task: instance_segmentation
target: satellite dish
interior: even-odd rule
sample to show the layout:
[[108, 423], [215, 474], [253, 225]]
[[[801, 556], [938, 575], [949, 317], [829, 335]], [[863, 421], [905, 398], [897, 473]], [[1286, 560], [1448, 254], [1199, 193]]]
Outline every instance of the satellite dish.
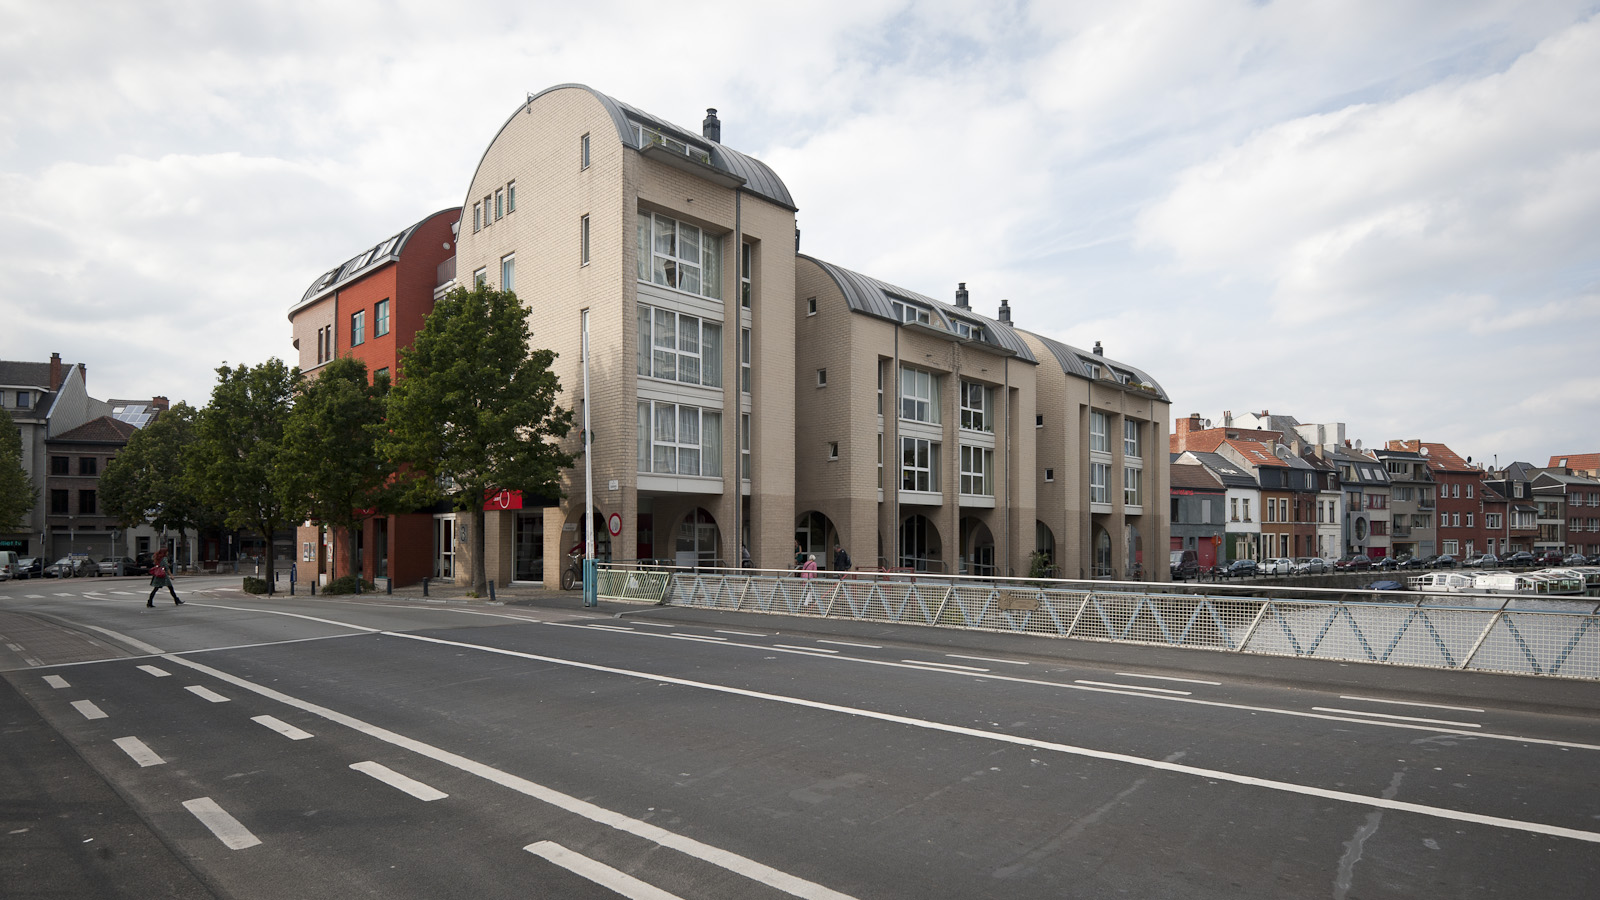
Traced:
[[1419, 452], [1422, 457], [1427, 457], [1429, 454], [1429, 449], [1425, 446], [1420, 447]]
[[1354, 446], [1358, 450], [1362, 449], [1362, 442], [1360, 439], [1356, 439]]

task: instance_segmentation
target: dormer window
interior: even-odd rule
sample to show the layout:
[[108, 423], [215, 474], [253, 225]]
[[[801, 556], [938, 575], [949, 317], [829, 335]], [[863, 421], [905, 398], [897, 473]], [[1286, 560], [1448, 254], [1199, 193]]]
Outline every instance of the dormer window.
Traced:
[[974, 340], [983, 340], [983, 326], [974, 324], [958, 319], [954, 319], [953, 322], [956, 333], [963, 338]]
[[917, 322], [924, 324], [931, 324], [931, 315], [928, 309], [909, 303], [896, 300], [892, 302], [894, 314], [899, 321], [908, 323]]

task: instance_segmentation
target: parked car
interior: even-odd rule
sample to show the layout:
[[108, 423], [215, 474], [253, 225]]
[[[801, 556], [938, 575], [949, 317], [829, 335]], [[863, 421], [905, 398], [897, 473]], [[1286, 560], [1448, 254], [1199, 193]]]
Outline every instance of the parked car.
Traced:
[[1409, 556], [1397, 558], [1397, 567], [1400, 569], [1423, 569], [1431, 567], [1436, 557], [1432, 556]]
[[1294, 560], [1293, 569], [1293, 574], [1321, 574], [1327, 571], [1326, 562], [1320, 558], [1312, 557], [1310, 558], [1298, 558]]
[[45, 568], [43, 576], [58, 578], [83, 576], [98, 571], [92, 559], [86, 555], [70, 555], [59, 559]]
[[120, 574], [125, 575], [143, 575], [148, 574], [148, 568], [141, 565], [132, 558], [124, 557], [105, 557], [98, 561], [98, 574], [103, 575], [114, 576], [119, 574], [118, 567], [120, 562], [121, 569]]
[[1344, 557], [1336, 561], [1335, 569], [1345, 571], [1366, 570], [1371, 568], [1372, 564], [1371, 558], [1361, 553]]
[[1519, 551], [1501, 559], [1501, 564], [1508, 567], [1525, 567], [1534, 565], [1535, 559], [1533, 553], [1526, 551]]
[[19, 577], [20, 561], [18, 554], [13, 551], [0, 551], [0, 582]]
[[1474, 556], [1466, 560], [1462, 565], [1466, 567], [1479, 568], [1491, 568], [1500, 565], [1500, 560], [1496, 555], [1487, 553]]
[[1596, 553], [1596, 554], [1588, 558], [1588, 565], [1600, 566], [1600, 553]]
[[1239, 577], [1254, 576], [1258, 574], [1258, 566], [1255, 560], [1247, 559], [1238, 559], [1229, 564], [1224, 571], [1227, 577]]
[[1549, 566], [1562, 565], [1565, 556], [1560, 550], [1550, 550], [1540, 555], [1536, 555], [1535, 564]]
[[18, 560], [18, 572], [15, 577], [22, 579], [43, 577], [44, 561], [41, 557], [25, 557]]
[[1567, 566], [1583, 566], [1588, 564], [1588, 558], [1577, 553], [1567, 555], [1563, 560], [1563, 564]]
[[1375, 570], [1393, 570], [1398, 568], [1398, 563], [1394, 557], [1377, 557], [1372, 560], [1371, 564], [1371, 568]]
[[1173, 580], [1186, 580], [1197, 577], [1199, 573], [1199, 567], [1196, 550], [1171, 550], [1170, 555], [1170, 575]]
[[1438, 568], [1454, 568], [1459, 565], [1458, 561], [1452, 554], [1441, 554], [1434, 561], [1434, 566]]
[[1269, 558], [1262, 561], [1259, 566], [1259, 573], [1265, 575], [1287, 575], [1292, 574], [1295, 560], [1288, 558]]

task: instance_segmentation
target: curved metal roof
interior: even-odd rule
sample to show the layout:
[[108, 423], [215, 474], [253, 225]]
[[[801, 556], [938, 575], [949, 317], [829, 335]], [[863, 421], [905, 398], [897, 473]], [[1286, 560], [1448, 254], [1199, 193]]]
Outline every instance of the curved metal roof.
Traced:
[[909, 301], [929, 308], [933, 325], [957, 337], [953, 323], [957, 318], [983, 327], [980, 342], [1008, 351], [1029, 362], [1038, 363], [1031, 350], [1011, 326], [923, 295], [803, 254], [797, 254], [797, 258], [812, 262], [822, 269], [838, 286], [852, 310], [900, 324], [892, 305], [895, 300]]
[[1170, 398], [1160, 384], [1142, 370], [1127, 364], [1067, 345], [1034, 332], [1028, 332], [1048, 348], [1066, 373], [1092, 380], [1092, 376], [1087, 366], [1092, 363], [1106, 367], [1112, 371], [1127, 375], [1131, 381], [1151, 384], [1162, 401], [1170, 402]]
[[787, 187], [770, 167], [756, 159], [705, 137], [695, 130], [685, 129], [637, 108], [616, 100], [586, 85], [575, 83], [566, 83], [547, 88], [528, 97], [506, 121], [496, 136], [532, 103], [546, 94], [563, 89], [576, 89], [588, 92], [605, 108], [617, 129], [619, 140], [626, 146], [641, 149], [633, 134], [632, 122], [637, 122], [707, 151], [715, 168], [745, 180], [744, 189], [793, 211], [797, 208]]
[[359, 253], [339, 266], [324, 273], [310, 285], [299, 300], [294, 303], [291, 314], [302, 305], [326, 295], [361, 275], [391, 261], [397, 260], [411, 237], [419, 227], [438, 215], [459, 212], [458, 208], [447, 208], [427, 216], [395, 235]]

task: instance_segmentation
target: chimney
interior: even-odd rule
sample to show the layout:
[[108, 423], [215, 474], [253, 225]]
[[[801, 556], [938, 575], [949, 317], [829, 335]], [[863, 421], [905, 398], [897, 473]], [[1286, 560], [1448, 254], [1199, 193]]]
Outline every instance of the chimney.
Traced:
[[969, 295], [964, 282], [958, 284], [958, 287], [955, 293], [955, 304], [957, 308], [965, 310], [970, 309], [969, 302]]
[[1094, 345], [1093, 350], [1094, 355], [1100, 356], [1104, 355], [1101, 342], [1097, 340]]
[[1001, 299], [998, 314], [998, 321], [1004, 324], [1008, 325], [1012, 324], [1011, 310], [1007, 299]]
[[704, 137], [714, 142], [721, 143], [721, 125], [715, 108], [708, 108], [706, 116], [702, 124], [702, 132]]
[[1204, 430], [1204, 425], [1198, 413], [1191, 413], [1189, 417], [1176, 420], [1174, 424], [1173, 441], [1175, 452], [1182, 452], [1188, 449], [1187, 444], [1190, 433]]
[[169, 397], [158, 395], [153, 397], [150, 404], [153, 408], [165, 411], [170, 409]]
[[59, 389], [63, 379], [61, 358], [59, 353], [53, 352], [51, 356], [49, 378], [50, 390], [54, 391]]
[[77, 364], [80, 373], [81, 379], [84, 383], [86, 390], [87, 380], [87, 376], [86, 363], [81, 363]]
[[1224, 410], [1222, 418], [1222, 423], [1223, 427], [1231, 427], [1233, 420], [1231, 411]]

